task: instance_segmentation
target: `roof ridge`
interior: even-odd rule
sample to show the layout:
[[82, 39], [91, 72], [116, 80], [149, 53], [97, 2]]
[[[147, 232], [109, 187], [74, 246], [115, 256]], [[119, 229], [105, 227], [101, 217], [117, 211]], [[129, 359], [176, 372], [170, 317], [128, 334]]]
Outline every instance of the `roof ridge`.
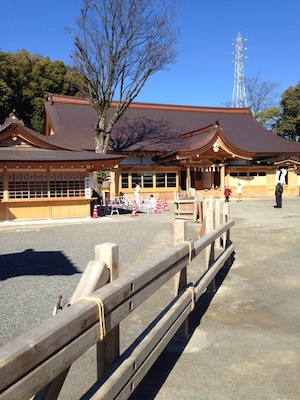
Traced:
[[[132, 102], [129, 107], [132, 109], [148, 109], [176, 111], [202, 111], [215, 113], [215, 112], [231, 114], [233, 113], [244, 114], [251, 114], [250, 108], [215, 107], [207, 106], [178, 105], [172, 104], [151, 103], [143, 102]], [[48, 101], [50, 104], [54, 102], [61, 103], [75, 104], [84, 105], [90, 105], [89, 101], [85, 98], [58, 94], [48, 93]], [[113, 100], [111, 104], [112, 107], [116, 107], [119, 101]]]

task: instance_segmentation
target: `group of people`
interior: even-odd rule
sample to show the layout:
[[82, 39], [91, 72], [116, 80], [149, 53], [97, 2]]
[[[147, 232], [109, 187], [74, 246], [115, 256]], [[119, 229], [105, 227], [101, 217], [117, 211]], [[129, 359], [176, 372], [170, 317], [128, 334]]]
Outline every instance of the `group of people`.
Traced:
[[[278, 181], [275, 190], [276, 206], [275, 204], [274, 208], [282, 208], [282, 200], [283, 186], [282, 182]], [[135, 189], [134, 193], [135, 199], [135, 203], [139, 206], [141, 202], [140, 199], [140, 195], [141, 187], [139, 182], [138, 181], [135, 185]], [[224, 192], [225, 202], [229, 202], [230, 196], [232, 193], [232, 191], [229, 186], [225, 186]], [[236, 187], [237, 202], [241, 202], [242, 190], [242, 186], [240, 182]], [[100, 202], [99, 195], [94, 189], [92, 197], [98, 197], [98, 199], [94, 202], [99, 204]], [[156, 201], [156, 200], [153, 195], [150, 195], [150, 200], [153, 206], [155, 205]], [[94, 204], [90, 205], [93, 207]]]
[[[230, 194], [231, 196], [232, 192], [229, 186], [225, 186], [224, 193], [225, 198], [225, 202], [229, 202]], [[238, 185], [236, 187], [237, 200], [238, 202], [241, 201], [242, 191], [242, 187], [241, 183], [238, 183]]]
[[[282, 201], [283, 185], [282, 181], [278, 181], [278, 182], [275, 189], [275, 193], [276, 205], [273, 207], [276, 208], [282, 208]], [[229, 202], [229, 199], [232, 192], [229, 186], [226, 186], [224, 190], [225, 202]], [[242, 190], [242, 186], [239, 182], [236, 188], [237, 200], [238, 202], [241, 201]]]
[[[135, 185], [134, 195], [135, 199], [135, 203], [136, 203], [138, 207], [141, 203], [140, 195], [141, 187], [139, 182], [138, 181]], [[156, 206], [156, 200], [152, 193], [148, 199], [149, 207], [154, 210]]]

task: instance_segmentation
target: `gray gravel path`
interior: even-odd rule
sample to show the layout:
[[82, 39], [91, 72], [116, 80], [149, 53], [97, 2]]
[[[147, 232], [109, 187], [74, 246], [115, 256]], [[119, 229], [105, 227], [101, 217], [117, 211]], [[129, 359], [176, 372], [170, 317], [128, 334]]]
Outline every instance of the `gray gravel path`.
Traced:
[[[232, 231], [232, 238], [236, 246], [235, 261], [216, 293], [206, 294], [198, 303], [190, 319], [191, 338], [185, 343], [172, 342], [168, 347], [143, 384], [134, 393], [131, 400], [174, 400], [178, 399], [235, 400], [300, 400], [300, 320], [299, 316], [300, 292], [300, 248], [299, 244], [300, 228], [300, 198], [283, 199], [283, 209], [273, 209], [274, 199], [245, 199], [238, 203], [234, 200], [230, 203], [231, 213], [236, 224]], [[105, 242], [112, 242], [119, 245], [121, 274], [159, 254], [173, 244], [173, 230], [174, 214], [170, 211], [159, 215], [145, 214], [135, 218], [130, 215], [113, 216], [79, 223], [9, 226], [0, 226], [0, 276], [1, 344], [9, 340], [49, 317], [60, 293], [67, 299], [71, 296], [88, 261], [93, 259], [95, 245]], [[142, 330], [162, 306], [162, 302], [172, 297], [173, 289], [172, 284], [166, 286], [161, 294], [153, 297], [149, 303], [137, 309], [132, 318], [121, 325], [121, 344], [124, 349]], [[95, 368], [94, 352], [92, 348], [71, 370], [68, 380], [60, 395], [60, 400], [76, 400], [80, 398], [84, 386], [89, 387], [95, 379]], [[188, 221], [188, 238], [197, 239], [200, 225]], [[203, 265], [191, 264], [189, 268], [190, 280], [197, 276]]]
[[[130, 215], [114, 215], [83, 222], [42, 224], [38, 225], [30, 224], [0, 226], [0, 287], [1, 332], [0, 345], [28, 330], [50, 316], [60, 292], [64, 299], [69, 299], [80, 279], [81, 274], [90, 260], [94, 259], [95, 246], [102, 243], [109, 242], [118, 244], [119, 248], [120, 270], [121, 274], [130, 269], [153, 257], [173, 245], [173, 228], [174, 214], [170, 211], [158, 215], [150, 214], [139, 214], [138, 218]], [[192, 228], [199, 229], [199, 225], [193, 223]]]

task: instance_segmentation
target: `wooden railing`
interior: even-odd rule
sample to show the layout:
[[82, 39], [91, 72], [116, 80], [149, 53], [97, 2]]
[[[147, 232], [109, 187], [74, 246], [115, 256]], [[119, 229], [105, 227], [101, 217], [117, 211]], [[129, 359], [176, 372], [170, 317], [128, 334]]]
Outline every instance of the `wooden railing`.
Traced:
[[[0, 399], [30, 399], [33, 395], [37, 399], [53, 399], [57, 398], [69, 369], [73, 362], [88, 350], [92, 345], [97, 344], [97, 365], [98, 381], [87, 393], [85, 398], [102, 399], [127, 399], [137, 386], [175, 334], [181, 337], [186, 337], [188, 330], [188, 315], [193, 311], [195, 304], [206, 289], [214, 286], [215, 276], [224, 265], [231, 265], [233, 258], [234, 246], [230, 239], [230, 229], [235, 223], [229, 217], [229, 209], [227, 203], [213, 208], [208, 207], [206, 211], [206, 234], [194, 241], [186, 239], [186, 222], [178, 220], [174, 222], [174, 247], [141, 266], [118, 277], [118, 245], [106, 243], [96, 247], [95, 260], [89, 263], [70, 302], [72, 305], [27, 333], [0, 347]], [[140, 305], [171, 278], [175, 278], [176, 287], [174, 299], [136, 341], [120, 356], [119, 351], [119, 324]], [[206, 271], [201, 273], [195, 284], [187, 284], [187, 270], [189, 263], [200, 255], [206, 249]], [[217, 257], [215, 249], [219, 249]], [[215, 210], [220, 210], [217, 215]]]

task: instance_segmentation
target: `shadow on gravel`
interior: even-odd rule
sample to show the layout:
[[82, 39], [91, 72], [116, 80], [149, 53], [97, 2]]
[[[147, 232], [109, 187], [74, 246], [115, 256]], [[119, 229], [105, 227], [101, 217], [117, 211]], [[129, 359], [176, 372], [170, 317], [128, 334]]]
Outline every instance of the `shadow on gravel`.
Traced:
[[140, 384], [129, 398], [129, 400], [153, 400], [156, 396], [179, 359], [188, 343], [194, 332], [200, 324], [202, 318], [206, 312], [211, 302], [224, 281], [234, 261], [234, 256], [231, 265], [223, 267], [216, 276], [215, 281], [215, 291], [205, 291], [196, 304], [194, 311], [189, 316], [189, 339], [185, 340], [181, 340], [173, 338], [154, 364]]
[[63, 253], [59, 251], [36, 252], [31, 249], [29, 249], [21, 253], [15, 253], [0, 256], [0, 280], [4, 280], [13, 277], [29, 275], [43, 275], [47, 276], [56, 275], [71, 275], [81, 273], [77, 269]]

